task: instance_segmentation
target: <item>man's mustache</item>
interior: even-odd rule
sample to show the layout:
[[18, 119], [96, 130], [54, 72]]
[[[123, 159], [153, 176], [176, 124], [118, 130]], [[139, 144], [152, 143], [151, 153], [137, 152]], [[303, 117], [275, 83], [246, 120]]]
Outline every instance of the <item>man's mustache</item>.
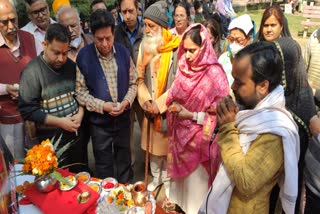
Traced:
[[16, 34], [17, 33], [17, 29], [13, 29], [11, 30], [10, 30], [6, 33], [9, 34]]

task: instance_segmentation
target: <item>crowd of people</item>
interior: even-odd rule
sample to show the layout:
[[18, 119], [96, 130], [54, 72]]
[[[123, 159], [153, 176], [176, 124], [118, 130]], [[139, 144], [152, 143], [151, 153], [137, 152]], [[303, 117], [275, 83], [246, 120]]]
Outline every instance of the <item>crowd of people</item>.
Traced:
[[[65, 154], [60, 166], [75, 163], [83, 163], [69, 168], [73, 172], [87, 171], [99, 178], [113, 177], [122, 183], [132, 182], [134, 173], [133, 168], [136, 158], [133, 125], [136, 120], [141, 130], [141, 149], [150, 154], [150, 170], [152, 179], [148, 186], [148, 191], [153, 191], [163, 184], [167, 201], [173, 206], [171, 211], [189, 214], [200, 213], [277, 213], [282, 211], [288, 214], [299, 213], [320, 213], [320, 158], [320, 114], [316, 113], [320, 100], [320, 29], [314, 32], [307, 43], [303, 58], [301, 47], [291, 36], [286, 17], [277, 5], [265, 8], [259, 27], [248, 14], [237, 16], [230, 0], [180, 0], [155, 1], [119, 0], [113, 5], [106, 5], [104, 0], [91, 0], [89, 21], [82, 19], [77, 9], [67, 1], [55, 0], [52, 6], [55, 17], [51, 17], [47, 0], [25, 0], [29, 23], [19, 29], [17, 9], [11, 0], [0, 0], [0, 134], [15, 159], [25, 158], [25, 148], [29, 148], [45, 139], [61, 136], [61, 147], [69, 142], [74, 142]], [[94, 173], [88, 166], [88, 141], [92, 142], [95, 165]]]

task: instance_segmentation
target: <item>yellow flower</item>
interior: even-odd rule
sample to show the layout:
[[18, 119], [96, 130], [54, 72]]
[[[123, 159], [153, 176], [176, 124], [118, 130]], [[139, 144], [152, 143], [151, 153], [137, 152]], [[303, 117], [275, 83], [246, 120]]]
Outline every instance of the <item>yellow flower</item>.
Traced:
[[31, 173], [35, 175], [40, 175], [38, 176], [45, 174], [50, 173], [58, 167], [58, 163], [56, 155], [53, 149], [53, 147], [49, 140], [47, 139], [48, 140], [44, 141], [39, 145], [35, 145], [32, 149], [28, 150], [25, 160], [25, 163], [23, 167], [23, 171], [27, 173]]
[[32, 171], [32, 174], [36, 174], [35, 175], [39, 173], [38, 169], [36, 168], [35, 167]]

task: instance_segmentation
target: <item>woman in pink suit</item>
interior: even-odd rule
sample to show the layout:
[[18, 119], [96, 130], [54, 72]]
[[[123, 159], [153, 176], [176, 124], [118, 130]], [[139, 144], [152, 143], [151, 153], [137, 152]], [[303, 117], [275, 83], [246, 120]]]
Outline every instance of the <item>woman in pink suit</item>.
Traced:
[[[197, 213], [204, 198], [208, 190], [208, 184], [214, 177], [220, 162], [220, 153], [217, 145], [215, 142], [209, 147], [209, 142], [216, 125], [216, 115], [210, 112], [215, 108], [218, 101], [229, 94], [229, 88], [227, 78], [221, 65], [218, 63], [216, 55], [212, 47], [207, 29], [202, 24], [196, 24], [189, 27], [184, 34], [178, 50], [178, 69], [175, 80], [169, 91], [167, 102], [169, 109], [167, 114], [168, 132], [168, 145], [167, 168], [168, 174], [171, 178], [171, 182], [169, 198], [170, 202], [178, 204], [186, 213], [190, 214]], [[211, 161], [209, 161], [209, 148], [211, 152]]]

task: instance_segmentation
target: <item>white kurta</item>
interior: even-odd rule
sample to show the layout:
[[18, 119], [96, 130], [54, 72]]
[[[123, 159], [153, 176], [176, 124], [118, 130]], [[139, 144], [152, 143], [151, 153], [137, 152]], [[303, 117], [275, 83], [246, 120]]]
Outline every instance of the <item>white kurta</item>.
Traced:
[[200, 164], [193, 172], [186, 177], [177, 179], [171, 179], [170, 191], [169, 196], [169, 201], [179, 205], [185, 213], [190, 214], [197, 214], [202, 203], [204, 201], [208, 191], [208, 184], [209, 176], [207, 172], [204, 167]]

